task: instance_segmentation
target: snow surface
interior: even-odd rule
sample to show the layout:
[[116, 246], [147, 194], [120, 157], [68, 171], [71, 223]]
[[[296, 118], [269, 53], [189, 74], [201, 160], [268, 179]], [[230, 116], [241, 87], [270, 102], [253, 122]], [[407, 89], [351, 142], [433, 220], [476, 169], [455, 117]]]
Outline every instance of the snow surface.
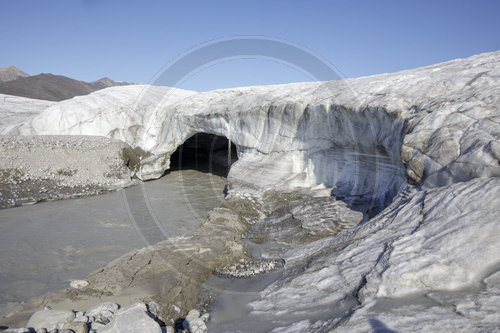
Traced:
[[335, 196], [375, 217], [336, 236], [289, 248], [282, 256], [286, 261], [284, 276], [261, 292], [260, 299], [251, 304], [255, 320], [276, 320], [277, 331], [338, 331], [399, 330], [491, 331], [498, 329], [500, 249], [500, 111], [500, 51], [406, 71], [348, 80], [228, 89], [198, 94], [168, 87], [132, 86], [110, 88], [55, 104], [10, 133], [27, 135], [54, 134], [100, 135], [119, 139], [153, 154], [144, 159], [137, 175], [143, 179], [158, 178], [169, 166], [169, 156], [188, 138], [200, 132], [225, 136], [236, 145], [239, 157], [229, 174], [230, 191], [261, 193], [267, 189], [321, 186], [332, 189]]
[[18, 126], [32, 118], [50, 106], [55, 104], [55, 102], [33, 99], [22, 97], [0, 94], [0, 135], [11, 131]]

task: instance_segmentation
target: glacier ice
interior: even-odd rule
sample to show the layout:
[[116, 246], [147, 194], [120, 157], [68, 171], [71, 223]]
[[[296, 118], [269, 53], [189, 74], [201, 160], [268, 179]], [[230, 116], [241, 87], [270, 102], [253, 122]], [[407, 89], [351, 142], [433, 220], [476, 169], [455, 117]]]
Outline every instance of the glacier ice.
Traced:
[[[230, 193], [247, 192], [257, 196], [268, 190], [286, 190], [321, 186], [349, 205], [373, 217], [337, 235], [290, 247], [282, 255], [286, 262], [284, 277], [266, 288], [251, 305], [256, 318], [278, 318], [283, 329], [364, 331], [377, 328], [404, 330], [441, 326], [449, 330], [482, 331], [498, 326], [498, 308], [491, 300], [498, 299], [497, 273], [500, 268], [499, 180], [500, 170], [500, 52], [492, 52], [407, 71], [339, 81], [248, 87], [197, 93], [173, 88], [142, 85], [108, 88], [91, 94], [47, 106], [45, 110], [8, 130], [9, 134], [34, 135], [97, 135], [121, 140], [150, 154], [142, 159], [136, 176], [144, 180], [158, 178], [169, 168], [169, 158], [181, 144], [197, 133], [207, 133], [226, 137], [237, 147], [238, 157], [228, 175]], [[331, 316], [331, 308], [347, 309], [343, 316]], [[322, 314], [317, 319], [311, 318], [311, 313]]]
[[[263, 177], [259, 177], [259, 187], [274, 185], [309, 186], [322, 183], [337, 188], [338, 195], [354, 201], [364, 196], [372, 202], [372, 206], [385, 206], [406, 182], [405, 171], [411, 181], [429, 187], [440, 186], [477, 177], [499, 176], [498, 115], [495, 108], [499, 101], [498, 74], [499, 53], [495, 52], [402, 72], [348, 80], [239, 88], [197, 93], [173, 88], [142, 85], [110, 88], [53, 105], [11, 133], [36, 135], [57, 134], [106, 136], [124, 141], [134, 147], [138, 146], [153, 155], [143, 160], [138, 176], [143, 179], [158, 178], [169, 166], [169, 156], [185, 141], [196, 133], [203, 132], [227, 137], [237, 146], [240, 160], [229, 175], [233, 187], [246, 186], [243, 168], [250, 168], [256, 161]], [[376, 168], [366, 160], [375, 161]]]
[[16, 127], [27, 121], [40, 113], [50, 106], [55, 104], [55, 102], [33, 99], [22, 97], [0, 94], [0, 135], [13, 131]]
[[[324, 311], [324, 317], [346, 302], [346, 297], [353, 299], [363, 311], [386, 299], [400, 300], [399, 304], [418, 295], [463, 291], [470, 297], [479, 292], [484, 292], [483, 281], [500, 268], [500, 262], [496, 254], [500, 251], [499, 237], [500, 233], [498, 202], [500, 183], [498, 178], [472, 180], [429, 190], [416, 191], [406, 199], [402, 199], [371, 220], [341, 233], [337, 236], [321, 240], [290, 250], [281, 256], [294, 268], [286, 271], [281, 283], [275, 283], [261, 293], [261, 299], [251, 304], [255, 316], [290, 318], [300, 318], [303, 313]], [[490, 317], [483, 321], [470, 320], [467, 327], [495, 326], [498, 318]], [[396, 324], [392, 328], [402, 329], [406, 326], [398, 327], [397, 315], [385, 323]], [[368, 323], [368, 316], [358, 330], [363, 331]], [[400, 311], [398, 302], [394, 301], [394, 306], [391, 311]], [[453, 301], [443, 301], [444, 307], [452, 307]], [[330, 325], [336, 327], [337, 322], [332, 319]], [[497, 290], [490, 295], [497, 298]], [[432, 307], [443, 306], [433, 302]], [[457, 315], [452, 311], [448, 311], [452, 317]], [[356, 317], [352, 317], [352, 323], [356, 324]], [[441, 320], [450, 320], [444, 316]]]

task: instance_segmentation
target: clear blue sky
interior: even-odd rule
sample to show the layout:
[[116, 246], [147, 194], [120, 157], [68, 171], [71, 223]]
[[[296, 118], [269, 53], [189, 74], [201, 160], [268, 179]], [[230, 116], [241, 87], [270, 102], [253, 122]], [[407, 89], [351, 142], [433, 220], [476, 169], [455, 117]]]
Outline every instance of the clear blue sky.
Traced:
[[[12, 64], [33, 75], [43, 72], [64, 75], [81, 80], [90, 81], [106, 76], [116, 80], [148, 83], [166, 65], [187, 51], [210, 40], [238, 35], [258, 35], [288, 40], [304, 47], [336, 66], [346, 77], [355, 77], [402, 70], [500, 49], [500, 0], [453, 1], [354, 1], [182, 1], [72, 0], [50, 1], [1, 0], [0, 37], [0, 68]], [[282, 83], [310, 80], [307, 75], [282, 63], [259, 58], [229, 60], [198, 71], [183, 82], [180, 87], [201, 91], [235, 86]]]

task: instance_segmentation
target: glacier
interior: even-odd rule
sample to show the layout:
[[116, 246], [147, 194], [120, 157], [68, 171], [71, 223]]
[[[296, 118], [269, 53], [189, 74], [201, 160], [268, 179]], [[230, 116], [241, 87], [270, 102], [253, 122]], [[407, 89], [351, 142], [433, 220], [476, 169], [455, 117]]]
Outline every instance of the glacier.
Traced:
[[[427, 188], [445, 185], [478, 177], [499, 176], [498, 116], [494, 107], [498, 104], [499, 88], [494, 84], [498, 79], [498, 53], [492, 53], [402, 72], [347, 80], [227, 89], [198, 94], [180, 89], [142, 85], [110, 88], [82, 97], [77, 97], [51, 106], [13, 132], [25, 135], [97, 135], [120, 140], [152, 154], [142, 161], [136, 176], [145, 180], [160, 177], [169, 167], [169, 156], [187, 139], [199, 132], [224, 136], [237, 146], [239, 157], [229, 176], [231, 187], [249, 189], [255, 184], [258, 190], [271, 186], [310, 186], [318, 184], [336, 188], [336, 194], [352, 201], [363, 201], [378, 211], [389, 203], [408, 179]], [[256, 179], [258, 184], [245, 183], [246, 176], [258, 170], [262, 177]]]
[[[200, 93], [173, 88], [144, 85], [114, 87], [46, 106], [13, 126], [3, 128], [3, 134], [28, 136], [49, 135], [82, 135], [101, 136], [125, 142], [142, 154], [131, 175], [142, 180], [158, 179], [170, 166], [170, 156], [187, 140], [200, 132], [222, 136], [237, 147], [238, 159], [231, 167], [228, 176], [229, 198], [252, 197], [261, 213], [268, 193], [321, 192], [323, 197], [345, 202], [338, 215], [354, 219], [338, 230], [297, 243], [290, 242], [282, 236], [291, 225], [273, 235], [271, 244], [263, 253], [263, 257], [279, 257], [286, 261], [283, 276], [260, 293], [259, 299], [252, 302], [249, 316], [255, 320], [273, 322], [274, 331], [362, 331], [381, 329], [411, 331], [441, 328], [446, 331], [494, 331], [499, 324], [500, 221], [499, 201], [500, 151], [500, 52], [492, 52], [406, 71], [338, 81], [233, 88]], [[303, 221], [301, 228], [323, 228], [310, 219], [326, 219], [333, 224], [338, 217], [319, 217], [299, 206], [290, 208]], [[269, 219], [253, 222], [264, 229], [275, 222]], [[328, 199], [320, 199], [317, 210], [330, 204]], [[108, 273], [117, 272], [115, 262]]]

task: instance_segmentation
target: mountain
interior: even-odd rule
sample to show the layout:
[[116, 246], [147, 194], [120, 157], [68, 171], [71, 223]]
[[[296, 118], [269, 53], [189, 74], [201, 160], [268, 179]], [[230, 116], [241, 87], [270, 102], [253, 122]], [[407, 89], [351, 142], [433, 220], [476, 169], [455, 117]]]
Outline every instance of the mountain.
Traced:
[[5, 82], [15, 80], [20, 78], [24, 78], [29, 76], [29, 75], [18, 68], [14, 66], [8, 66], [6, 67], [0, 68], [0, 82]]
[[23, 77], [9, 81], [0, 83], [0, 93], [4, 94], [51, 101], [60, 101], [72, 98], [76, 96], [86, 95], [90, 93], [107, 87], [127, 85], [130, 83], [120, 82], [116, 82], [108, 78], [103, 78], [99, 80], [91, 82], [78, 81], [65, 76], [42, 73], [38, 75]]
[[123, 82], [117, 82], [110, 79], [110, 78], [105, 77], [100, 79], [89, 83], [90, 86], [94, 88], [92, 89], [98, 90], [114, 86], [118, 86], [129, 85], [129, 83]]

